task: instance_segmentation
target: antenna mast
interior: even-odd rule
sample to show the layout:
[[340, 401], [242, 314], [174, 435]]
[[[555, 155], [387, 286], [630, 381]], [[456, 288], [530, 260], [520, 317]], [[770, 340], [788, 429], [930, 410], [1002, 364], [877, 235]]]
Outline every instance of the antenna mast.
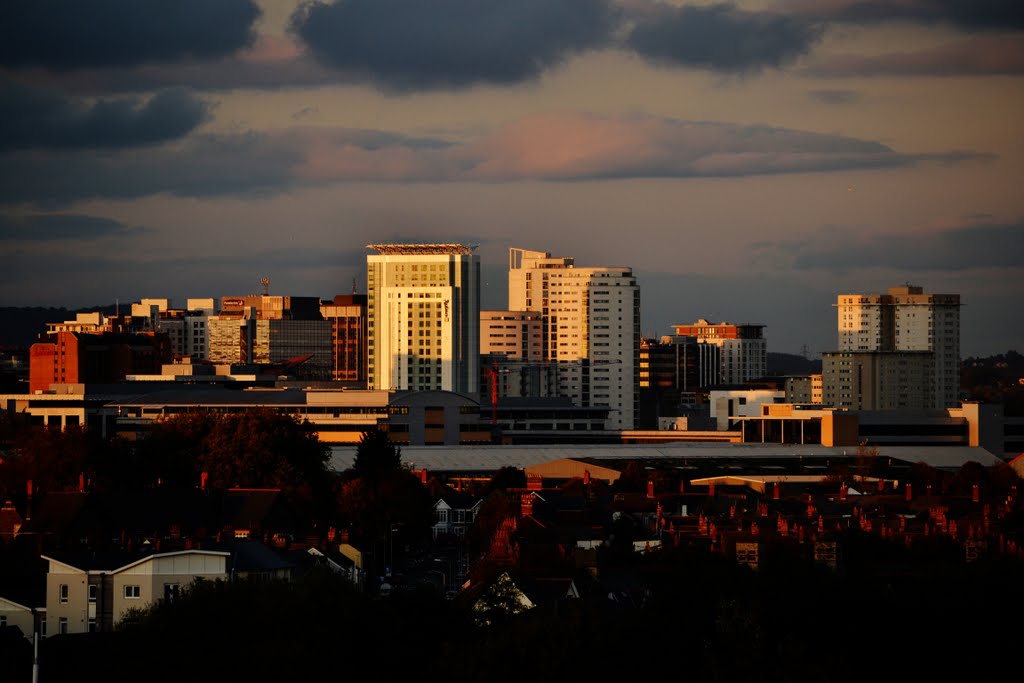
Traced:
[[263, 287], [263, 295], [268, 297], [269, 293], [270, 277], [264, 277], [259, 281]]

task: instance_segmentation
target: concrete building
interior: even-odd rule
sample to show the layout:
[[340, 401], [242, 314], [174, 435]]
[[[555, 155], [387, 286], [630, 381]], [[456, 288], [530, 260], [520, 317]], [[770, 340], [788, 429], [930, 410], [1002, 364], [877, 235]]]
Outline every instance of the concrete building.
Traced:
[[215, 313], [215, 300], [211, 298], [189, 298], [185, 309], [176, 309], [172, 307], [170, 299], [144, 299], [131, 305], [131, 315], [124, 321], [131, 332], [160, 332], [166, 334], [170, 340], [172, 353], [179, 357], [186, 356], [197, 359], [206, 359], [209, 354], [209, 339], [208, 318]]
[[549, 253], [514, 248], [510, 250], [509, 273], [509, 309], [539, 312], [544, 320], [542, 336], [545, 360], [558, 365], [558, 394], [571, 397], [575, 404], [582, 407], [606, 407], [610, 408], [609, 429], [629, 430], [636, 425], [639, 410], [640, 292], [631, 268], [621, 267], [577, 267], [571, 257], [552, 258]]
[[856, 448], [860, 445], [944, 450], [958, 448], [981, 449], [996, 462], [1005, 457], [1002, 406], [965, 401], [960, 407], [943, 409], [853, 411], [829, 407], [806, 406], [783, 403], [762, 405], [760, 414], [739, 418], [744, 442], [794, 444], [819, 444], [828, 446]]
[[557, 375], [554, 365], [544, 359], [543, 331], [544, 323], [541, 313], [532, 311], [486, 310], [480, 313], [481, 363], [481, 400], [486, 403], [497, 397], [542, 397], [554, 395], [557, 384]]
[[762, 406], [778, 403], [784, 400], [785, 392], [771, 389], [738, 388], [734, 389], [719, 388], [710, 390], [710, 416], [716, 423], [718, 430], [727, 430], [738, 418], [758, 416], [762, 414]]
[[641, 408], [638, 429], [660, 429], [665, 425], [677, 430], [683, 424], [689, 424], [695, 407], [703, 402], [707, 388], [721, 383], [721, 346], [699, 342], [696, 337], [686, 337], [675, 335], [667, 335], [657, 339], [642, 339], [640, 351], [640, 392]]
[[533, 362], [544, 362], [543, 319], [541, 313], [536, 311], [482, 310], [480, 314], [480, 351], [481, 355], [492, 354], [501, 354], [511, 359]]
[[796, 404], [813, 404], [817, 405], [823, 403], [823, 374], [812, 374], [811, 375], [789, 376], [785, 378], [785, 399], [787, 403]]
[[372, 244], [367, 247], [378, 252], [367, 256], [368, 282], [368, 359], [369, 388], [387, 390], [441, 390], [472, 394], [479, 392], [480, 262], [472, 247], [459, 244]]
[[[837, 297], [838, 350], [842, 352], [929, 352], [932, 356], [930, 391], [926, 407], [935, 408], [951, 407], [958, 405], [960, 358], [960, 296], [956, 294], [925, 294], [923, 288], [909, 285], [890, 288], [885, 295], [843, 294]], [[884, 397], [883, 402], [893, 402]]]
[[199, 578], [210, 580], [226, 580], [229, 553], [203, 550], [185, 550], [131, 557], [127, 554], [99, 556], [95, 553], [42, 555], [49, 565], [46, 581], [46, 635], [112, 631], [130, 609], [143, 609], [160, 600], [171, 600], [179, 596], [180, 590]]
[[764, 324], [749, 324], [711, 323], [703, 318], [692, 324], [673, 326], [676, 335], [697, 337], [698, 342], [717, 345], [721, 348], [721, 382], [725, 384], [741, 384], [767, 375], [767, 358], [766, 341], [763, 335]]
[[853, 410], [865, 410], [924, 409], [935, 408], [935, 382], [934, 354], [926, 351], [841, 351], [822, 353], [822, 404]]

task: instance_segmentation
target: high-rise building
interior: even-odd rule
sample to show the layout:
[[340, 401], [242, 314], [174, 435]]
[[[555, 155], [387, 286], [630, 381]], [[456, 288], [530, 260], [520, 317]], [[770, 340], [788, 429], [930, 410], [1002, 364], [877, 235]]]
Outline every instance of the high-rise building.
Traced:
[[475, 395], [479, 390], [480, 262], [472, 247], [459, 244], [372, 244], [367, 246], [378, 253], [367, 255], [368, 375], [370, 389], [444, 390]]
[[608, 425], [610, 429], [634, 429], [639, 408], [640, 292], [632, 270], [624, 267], [577, 267], [571, 257], [552, 258], [550, 253], [513, 248], [510, 252], [509, 271], [509, 310], [540, 312], [543, 318], [542, 337], [544, 359], [558, 365], [558, 394], [571, 397], [575, 405], [582, 407], [609, 407]]
[[[943, 408], [958, 405], [960, 353], [960, 296], [956, 294], [926, 294], [921, 287], [908, 285], [890, 288], [885, 295], [843, 294], [836, 297], [839, 351], [848, 353], [867, 352], [929, 352], [931, 357], [924, 360], [913, 360], [915, 365], [923, 367], [930, 365], [932, 369], [926, 382], [930, 388], [924, 407]], [[880, 401], [885, 405], [900, 404], [898, 398], [885, 396], [886, 392], [900, 390], [880, 382]], [[888, 367], [887, 358], [876, 364], [879, 368]], [[826, 394], [836, 394], [827, 385], [829, 378], [826, 373]]]
[[763, 335], [764, 324], [749, 324], [711, 323], [701, 318], [695, 323], [687, 325], [673, 325], [676, 335], [697, 337], [698, 342], [717, 345], [721, 348], [721, 382], [725, 384], [741, 384], [767, 376], [767, 358], [766, 341]]

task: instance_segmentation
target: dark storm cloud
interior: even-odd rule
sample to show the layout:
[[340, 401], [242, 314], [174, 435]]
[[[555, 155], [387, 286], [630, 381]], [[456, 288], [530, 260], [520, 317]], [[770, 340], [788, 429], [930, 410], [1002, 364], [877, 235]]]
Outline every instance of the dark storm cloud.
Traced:
[[824, 89], [808, 91], [807, 96], [819, 103], [840, 105], [851, 104], [859, 102], [861, 98], [861, 94], [855, 91], [849, 90]]
[[0, 150], [36, 148], [88, 148], [125, 147], [163, 142], [184, 136], [206, 120], [210, 112], [209, 105], [183, 89], [175, 89], [161, 92], [146, 100], [136, 97], [90, 100], [69, 97], [56, 93], [0, 80]]
[[94, 66], [125, 66], [151, 62], [173, 61], [185, 58], [218, 59], [252, 43], [254, 35], [253, 26], [261, 12], [252, 0], [5, 0], [0, 15], [0, 65], [15, 67], [40, 66], [60, 70]]
[[664, 65], [704, 68], [733, 73], [755, 72], [768, 67], [779, 67], [807, 53], [820, 38], [823, 30], [819, 25], [800, 17], [771, 13], [742, 11], [730, 4], [718, 4], [707, 6], [662, 7], [639, 18], [627, 41], [628, 47], [647, 60]]
[[71, 240], [88, 240], [111, 236], [121, 236], [140, 233], [143, 229], [133, 228], [113, 219], [79, 214], [54, 214], [8, 215], [0, 214], [0, 242], [13, 241], [24, 241], [41, 242]]
[[812, 242], [795, 250], [794, 266], [799, 269], [855, 269], [867, 267], [876, 267], [915, 271], [957, 271], [980, 268], [1024, 268], [1024, 220], [1010, 224], [991, 224], [967, 226], [938, 231], [909, 234], [890, 234], [857, 240], [845, 237], [842, 244], [819, 245]]
[[464, 87], [482, 83], [509, 84], [532, 79], [577, 52], [607, 45], [614, 24], [607, 0], [432, 0], [342, 0], [335, 2], [309, 2], [300, 7], [292, 17], [291, 30], [305, 42], [319, 62], [369, 80], [386, 89], [409, 90], [444, 87]]
[[898, 21], [930, 24], [941, 23], [950, 24], [965, 30], [1024, 30], [1024, 4], [1016, 0], [784, 0], [778, 5], [792, 11], [823, 19], [853, 23], [874, 24]]

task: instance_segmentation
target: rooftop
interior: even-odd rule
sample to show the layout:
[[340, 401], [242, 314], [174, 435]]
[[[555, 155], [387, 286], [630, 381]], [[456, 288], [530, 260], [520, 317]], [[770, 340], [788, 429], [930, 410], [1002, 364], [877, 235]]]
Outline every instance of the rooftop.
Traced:
[[386, 255], [448, 254], [459, 255], [471, 255], [476, 245], [465, 245], [454, 243], [424, 243], [420, 244], [367, 244], [367, 248], [376, 250], [379, 254]]

